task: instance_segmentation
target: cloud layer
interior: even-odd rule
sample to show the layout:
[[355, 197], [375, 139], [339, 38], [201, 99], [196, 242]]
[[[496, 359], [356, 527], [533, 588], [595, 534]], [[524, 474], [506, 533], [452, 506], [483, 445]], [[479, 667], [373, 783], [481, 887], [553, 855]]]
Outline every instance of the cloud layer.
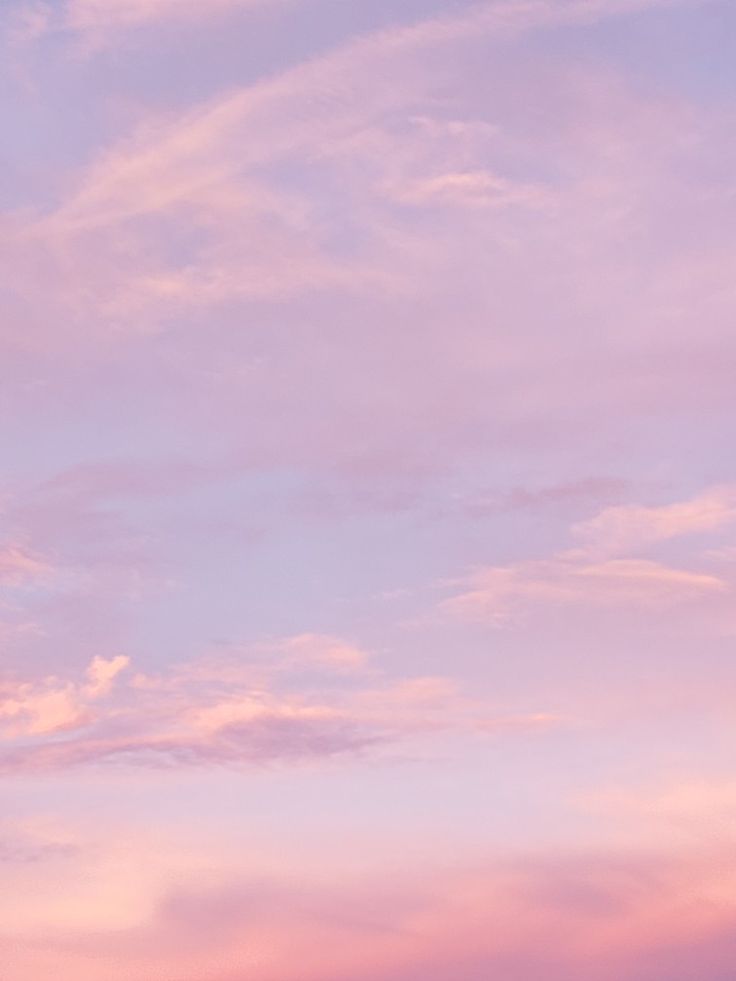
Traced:
[[0, 870], [0, 960], [5, 981], [488, 981], [725, 981], [733, 975], [734, 884], [729, 869], [734, 803], [732, 772], [736, 475], [733, 469], [735, 260], [733, 5], [720, 0], [7, 0], [0, 17], [4, 149], [0, 166], [0, 446]]

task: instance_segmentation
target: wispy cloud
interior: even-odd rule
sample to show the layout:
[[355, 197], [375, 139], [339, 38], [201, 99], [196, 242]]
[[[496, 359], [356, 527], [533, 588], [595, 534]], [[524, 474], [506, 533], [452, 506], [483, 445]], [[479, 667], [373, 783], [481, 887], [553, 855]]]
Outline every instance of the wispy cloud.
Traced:
[[[111, 146], [77, 177], [77, 188], [55, 210], [27, 228], [15, 248], [35, 265], [41, 260], [73, 309], [93, 302], [98, 314], [117, 323], [154, 317], [194, 305], [212, 306], [233, 298], [256, 299], [331, 288], [364, 291], [395, 289], [402, 285], [390, 253], [423, 256], [421, 235], [382, 212], [386, 198], [427, 207], [546, 209], [556, 197], [542, 182], [521, 181], [450, 152], [446, 141], [439, 158], [426, 156], [433, 139], [424, 125], [425, 147], [396, 133], [394, 122], [401, 113], [422, 119], [416, 108], [429, 102], [422, 60], [433, 48], [451, 50], [473, 39], [616, 16], [648, 4], [543, 2], [478, 4], [456, 14], [376, 32], [171, 119], [157, 114], [130, 137]], [[66, 9], [69, 23], [90, 31], [194, 15], [212, 17], [212, 4], [182, 0], [140, 0], [132, 3], [77, 0]], [[263, 165], [279, 166], [299, 158], [332, 184], [342, 183], [345, 206], [339, 227], [326, 220], [326, 204], [292, 183], [267, 178]], [[188, 259], [171, 263], [170, 237], [179, 237], [183, 223], [188, 227]], [[360, 243], [348, 260], [330, 245], [337, 238]], [[354, 157], [364, 181], [357, 185], [345, 164], [348, 150]], [[366, 165], [376, 172], [367, 188], [364, 182]], [[215, 8], [239, 6], [224, 1]]]
[[661, 610], [679, 603], [727, 591], [727, 584], [717, 576], [672, 568], [650, 560], [623, 559], [591, 564], [562, 558], [546, 561], [522, 563], [506, 567], [492, 567], [473, 574], [468, 581], [467, 590], [443, 602], [442, 610], [465, 619], [486, 621], [500, 625], [513, 620], [520, 611], [528, 612], [549, 605], [621, 606], [654, 610]]
[[654, 507], [627, 505], [605, 509], [592, 519], [575, 525], [572, 530], [581, 543], [582, 548], [593, 554], [613, 555], [641, 551], [657, 543], [682, 536], [714, 532], [736, 522], [736, 489], [729, 486], [713, 488], [690, 500]]
[[[252, 646], [222, 659], [204, 659], [159, 676], [131, 672], [128, 656], [96, 657], [89, 666], [83, 684], [48, 677], [39, 683], [21, 682], [7, 685], [0, 704], [0, 730], [5, 732], [5, 743], [0, 750], [0, 770], [7, 775], [41, 773], [89, 764], [163, 768], [259, 765], [274, 762], [301, 762], [363, 752], [426, 733], [448, 729], [485, 734], [540, 730], [566, 723], [561, 717], [546, 712], [506, 713], [491, 704], [465, 695], [451, 679], [419, 676], [396, 682], [374, 671], [368, 681], [360, 675], [350, 687], [343, 687], [342, 676], [365, 667], [366, 653], [339, 638], [304, 634]], [[301, 677], [307, 667], [316, 673], [310, 684]], [[127, 680], [117, 680], [126, 671]]]
[[66, 24], [72, 29], [84, 32], [132, 27], [160, 22], [169, 23], [181, 20], [196, 19], [212, 17], [222, 10], [252, 7], [260, 5], [272, 5], [289, 0], [67, 0], [65, 11]]
[[37, 41], [47, 35], [70, 35], [87, 55], [99, 53], [133, 33], [147, 29], [170, 29], [182, 25], [195, 27], [215, 21], [227, 15], [262, 7], [269, 8], [285, 6], [305, 0], [58, 0], [21, 0], [12, 14], [12, 26], [9, 40], [15, 44], [26, 44]]
[[605, 509], [592, 519], [572, 526], [572, 532], [581, 546], [560, 552], [547, 559], [521, 561], [504, 566], [492, 566], [475, 571], [466, 581], [466, 589], [441, 603], [445, 612], [467, 619], [503, 624], [520, 614], [551, 605], [586, 605], [594, 607], [626, 607], [655, 610], [728, 592], [729, 582], [706, 570], [676, 567], [639, 554], [657, 544], [679, 536], [718, 529], [736, 518], [730, 489], [717, 488], [689, 501], [660, 507], [620, 506]]
[[736, 11], [716, 0], [6, 0], [2, 19], [4, 151], [0, 163], [0, 446], [0, 783], [0, 944], [3, 981], [449, 981], [496, 978], [530, 981], [725, 981], [733, 976], [736, 883], [729, 867], [735, 801], [731, 768], [736, 501], [732, 459], [736, 204], [730, 39]]
[[51, 571], [51, 565], [44, 559], [27, 551], [22, 545], [6, 545], [0, 548], [0, 582], [7, 586], [15, 586], [45, 578]]

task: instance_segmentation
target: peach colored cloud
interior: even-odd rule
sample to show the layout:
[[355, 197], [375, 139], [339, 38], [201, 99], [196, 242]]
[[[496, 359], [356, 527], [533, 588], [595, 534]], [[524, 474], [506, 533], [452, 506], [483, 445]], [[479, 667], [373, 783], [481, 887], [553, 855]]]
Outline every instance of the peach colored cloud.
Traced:
[[518, 183], [483, 170], [444, 173], [431, 177], [419, 178], [402, 186], [386, 189], [400, 202], [421, 205], [455, 205], [473, 207], [486, 207], [509, 206], [543, 208], [553, 204], [554, 196], [543, 188]]
[[359, 671], [366, 667], [369, 656], [367, 652], [341, 638], [328, 635], [306, 633], [290, 637], [282, 641], [262, 645], [264, 653], [273, 652], [286, 667], [311, 666], [321, 667], [338, 672], [350, 672]]
[[131, 660], [125, 655], [118, 655], [110, 659], [99, 657], [94, 658], [87, 670], [87, 676], [88, 682], [84, 690], [85, 695], [91, 698], [99, 697], [109, 693], [117, 676], [129, 666]]
[[659, 542], [682, 536], [716, 531], [736, 522], [736, 488], [725, 486], [711, 489], [690, 500], [657, 507], [626, 505], [606, 509], [592, 519], [573, 526], [572, 534], [580, 540], [582, 547], [594, 554], [617, 554], [642, 550]]
[[732, 508], [730, 489], [714, 489], [689, 502], [659, 507], [622, 506], [605, 509], [592, 519], [572, 526], [572, 532], [582, 545], [558, 553], [548, 559], [519, 561], [505, 566], [492, 566], [475, 571], [464, 581], [467, 588], [442, 602], [440, 609], [460, 618], [485, 621], [501, 625], [518, 614], [551, 605], [619, 606], [649, 610], [662, 610], [683, 602], [698, 600], [727, 593], [731, 588], [728, 581], [705, 570], [675, 567], [652, 558], [641, 557], [635, 554], [673, 537], [716, 529], [734, 520], [736, 513]]
[[[0, 744], [0, 771], [6, 774], [41, 773], [92, 764], [164, 768], [194, 766], [257, 765], [272, 762], [299, 762], [368, 751], [437, 731], [463, 731], [472, 733], [533, 732], [566, 724], [566, 720], [551, 712], [510, 713], [481, 698], [469, 697], [449, 678], [419, 676], [395, 682], [374, 671], [370, 684], [361, 683], [345, 689], [342, 678], [364, 666], [364, 653], [337, 638], [306, 634], [251, 647], [252, 663], [235, 660], [194, 662], [159, 676], [135, 673], [115, 684], [130, 663], [128, 657], [95, 658], [86, 671], [86, 684], [49, 678], [38, 684], [22, 683], [8, 686], [0, 707], [0, 727], [6, 737]], [[306, 687], [302, 674], [306, 666], [318, 674]], [[297, 690], [290, 676], [301, 680]]]
[[0, 734], [12, 741], [25, 736], [41, 736], [78, 729], [93, 722], [96, 717], [90, 703], [110, 693], [115, 679], [128, 665], [129, 659], [121, 655], [112, 658], [96, 657], [89, 666], [87, 673], [88, 684], [80, 685], [50, 677], [39, 683], [7, 683], [0, 687]]
[[544, 561], [519, 563], [512, 566], [485, 569], [473, 574], [467, 581], [468, 589], [442, 603], [443, 610], [456, 616], [503, 624], [519, 610], [527, 610], [548, 604], [579, 604], [595, 606], [624, 606], [656, 610], [713, 594], [726, 592], [728, 584], [716, 576], [672, 568], [650, 560], [615, 560], [594, 564], [582, 563], [563, 558]]

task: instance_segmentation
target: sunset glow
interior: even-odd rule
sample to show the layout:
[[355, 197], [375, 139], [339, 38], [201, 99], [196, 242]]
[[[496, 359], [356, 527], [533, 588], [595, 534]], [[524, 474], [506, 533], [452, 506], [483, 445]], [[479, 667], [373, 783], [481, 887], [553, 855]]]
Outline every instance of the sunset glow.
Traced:
[[733, 761], [736, 636], [736, 127], [736, 5], [730, 0], [4, 0], [0, 14], [3, 87], [0, 533], [0, 981], [733, 981], [736, 971], [736, 772]]

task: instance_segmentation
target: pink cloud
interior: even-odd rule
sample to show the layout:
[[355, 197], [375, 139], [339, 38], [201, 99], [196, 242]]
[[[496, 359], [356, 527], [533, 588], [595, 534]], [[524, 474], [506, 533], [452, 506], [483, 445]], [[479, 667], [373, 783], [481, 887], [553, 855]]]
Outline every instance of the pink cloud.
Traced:
[[94, 658], [87, 670], [87, 678], [88, 682], [84, 690], [87, 696], [93, 698], [99, 697], [109, 693], [117, 676], [129, 666], [130, 658], [124, 655], [118, 655], [110, 659], [99, 657]]
[[18, 586], [25, 583], [44, 579], [51, 572], [51, 566], [41, 557], [30, 553], [23, 547], [16, 545], [6, 545], [0, 549], [0, 582], [7, 586]]
[[15, 693], [5, 695], [0, 703], [0, 726], [13, 737], [20, 735], [35, 736], [78, 728], [86, 723], [89, 718], [84, 708], [78, 701], [74, 689], [70, 687], [35, 690], [26, 686], [21, 686]]
[[398, 201], [420, 205], [444, 204], [475, 207], [513, 206], [543, 208], [550, 206], [554, 200], [551, 194], [542, 188], [513, 182], [486, 171], [467, 171], [446, 173], [417, 180], [402, 187], [387, 189]]
[[[512, 713], [485, 699], [467, 696], [451, 678], [418, 676], [394, 682], [374, 670], [367, 686], [363, 676], [365, 653], [338, 638], [305, 634], [252, 647], [253, 662], [227, 660], [194, 662], [159, 676], [126, 673], [131, 663], [127, 656], [96, 657], [87, 668], [85, 684], [50, 678], [39, 684], [17, 683], [9, 686], [0, 707], [0, 725], [5, 720], [5, 745], [0, 744], [0, 770], [7, 774], [42, 773], [90, 764], [157, 768], [249, 766], [280, 762], [300, 762], [373, 751], [439, 731], [485, 734], [541, 731], [567, 722], [553, 712]], [[299, 679], [306, 666], [318, 673], [310, 685], [295, 691], [293, 678]], [[346, 673], [362, 683], [345, 687], [342, 680]]]
[[37, 684], [24, 682], [6, 682], [0, 689], [0, 733], [12, 741], [25, 736], [32, 737], [49, 735], [79, 729], [92, 723], [96, 718], [90, 703], [109, 694], [116, 677], [129, 663], [128, 658], [121, 655], [113, 658], [96, 657], [91, 663], [87, 672], [87, 684], [81, 685], [50, 677]]
[[12, 953], [12, 968], [20, 981], [35, 975], [48, 957], [56, 956], [59, 976], [91, 981], [104, 969], [107, 978], [140, 981], [154, 973], [210, 981], [240, 981], [257, 977], [266, 981], [331, 981], [348, 977], [357, 981], [450, 981], [458, 977], [546, 977], [567, 981], [687, 981], [698, 964], [709, 978], [727, 978], [733, 950], [734, 904], [725, 887], [734, 877], [724, 870], [723, 853], [692, 852], [683, 854], [599, 852], [477, 860], [474, 868], [411, 870], [382, 879], [380, 872], [360, 882], [285, 881], [226, 877], [207, 883], [183, 883], [164, 891], [147, 921], [118, 930], [68, 931], [63, 939], [51, 932], [42, 943], [32, 935]]
[[[570, 532], [580, 543], [579, 547], [556, 552], [551, 558], [523, 560], [506, 565], [480, 568], [464, 579], [465, 589], [442, 602], [441, 610], [464, 619], [485, 621], [501, 625], [518, 615], [551, 605], [619, 606], [647, 610], [662, 610], [688, 601], [694, 602], [730, 592], [731, 582], [703, 569], [680, 568], [637, 554], [675, 537], [717, 530], [736, 519], [730, 488], [716, 488], [686, 502], [658, 507], [627, 505], [607, 508], [591, 519], [573, 525]], [[703, 558], [696, 554], [695, 558], [699, 565]]]
[[289, 638], [274, 647], [275, 651], [280, 652], [294, 665], [312, 665], [326, 667], [333, 670], [350, 672], [364, 668], [368, 659], [368, 654], [355, 645], [345, 642], [342, 638], [316, 634], [301, 634]]
[[625, 606], [656, 610], [728, 591], [726, 582], [713, 575], [672, 568], [650, 560], [615, 560], [594, 564], [581, 563], [562, 558], [545, 561], [521, 563], [511, 566], [485, 569], [473, 574], [468, 581], [469, 589], [443, 602], [441, 609], [456, 616], [502, 624], [520, 610], [527, 610], [548, 604], [585, 604], [595, 606]]
[[655, 507], [624, 505], [606, 509], [590, 520], [575, 525], [571, 531], [581, 542], [583, 548], [594, 554], [618, 554], [645, 549], [659, 542], [682, 536], [716, 531], [736, 522], [736, 489], [729, 487], [716, 487], [686, 501]]
[[734, 167], [727, 4], [661, 0], [10, 0], [0, 43], [8, 56], [0, 276], [7, 311], [0, 326], [2, 447], [0, 770], [4, 793], [0, 832], [1, 981], [622, 981], [731, 981], [736, 883], [729, 861], [736, 798], [729, 775], [736, 484], [732, 483]]

